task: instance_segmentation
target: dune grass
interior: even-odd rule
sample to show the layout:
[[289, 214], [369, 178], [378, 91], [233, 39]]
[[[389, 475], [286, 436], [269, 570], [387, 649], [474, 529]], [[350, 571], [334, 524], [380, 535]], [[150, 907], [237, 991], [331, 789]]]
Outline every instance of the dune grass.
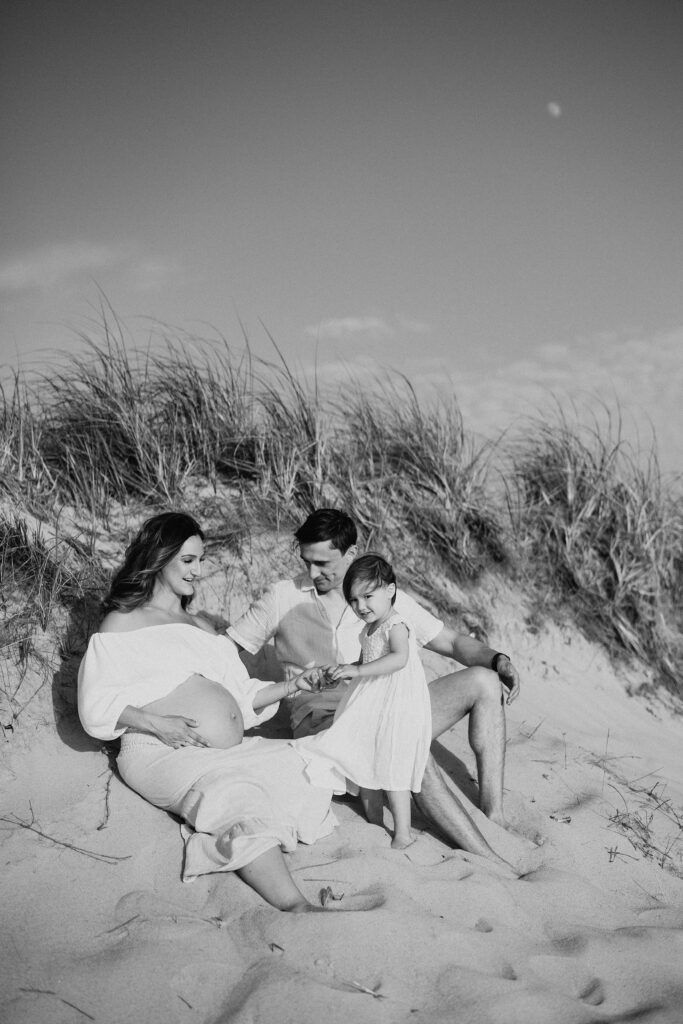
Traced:
[[620, 422], [607, 419], [607, 425], [573, 423], [561, 409], [554, 420], [535, 420], [513, 449], [511, 478], [514, 533], [530, 581], [551, 590], [556, 606], [559, 601], [573, 610], [579, 624], [589, 635], [651, 663], [674, 684], [678, 683], [680, 657], [683, 652], [680, 605], [683, 579], [683, 506], [664, 485], [654, 450], [639, 458], [622, 438]]
[[[43, 630], [47, 627], [53, 608], [63, 595], [65, 589], [71, 581], [71, 574], [57, 559], [42, 537], [39, 530], [32, 530], [24, 518], [16, 514], [9, 516], [2, 514], [0, 518], [0, 575], [3, 603], [6, 608], [11, 604], [18, 605], [15, 618], [37, 622]], [[18, 594], [22, 595], [19, 603], [15, 600]]]
[[367, 504], [375, 508], [376, 532], [381, 535], [383, 522], [408, 528], [419, 543], [433, 552], [458, 579], [475, 578], [486, 566], [505, 560], [504, 533], [499, 511], [492, 506], [486, 484], [491, 445], [476, 442], [466, 431], [456, 399], [437, 398], [430, 404], [420, 400], [408, 379], [399, 374], [366, 388], [357, 384], [348, 389], [344, 408], [348, 424], [346, 465], [354, 468], [348, 483], [365, 486], [355, 502], [354, 515], [361, 523], [368, 519]]
[[77, 618], [84, 620], [84, 600], [87, 594], [95, 595], [101, 592], [105, 576], [97, 560], [78, 542], [60, 538], [57, 519], [45, 528], [26, 512], [0, 510], [0, 726], [5, 734], [13, 729], [18, 718], [55, 671], [55, 640], [47, 631], [58, 633], [57, 647], [65, 654], [65, 641], [70, 629], [63, 633], [64, 611], [78, 605]]
[[[403, 549], [427, 555], [460, 582], [475, 580], [484, 570], [514, 571], [530, 595], [544, 595], [546, 610], [568, 609], [582, 628], [613, 648], [642, 658], [675, 690], [681, 650], [683, 579], [683, 506], [663, 480], [654, 454], [641, 458], [629, 450], [616, 430], [573, 422], [563, 414], [530, 423], [520, 436], [492, 443], [476, 441], [466, 430], [456, 399], [420, 399], [407, 379], [396, 373], [362, 383], [350, 376], [326, 390], [317, 379], [293, 371], [279, 355], [270, 363], [252, 357], [248, 345], [236, 352], [221, 339], [206, 341], [156, 324], [145, 350], [134, 348], [117, 318], [108, 311], [83, 340], [83, 350], [40, 378], [15, 375], [0, 394], [0, 499], [29, 507], [50, 524], [67, 504], [106, 529], [112, 507], [142, 506], [151, 512], [174, 504], [194, 508], [198, 492], [229, 493], [243, 531], [265, 524], [289, 527], [318, 506], [344, 507], [360, 524], [366, 544], [391, 550], [398, 535]], [[49, 559], [22, 576], [36, 578], [35, 616], [40, 623], [65, 582]], [[6, 531], [3, 552], [17, 580], [19, 536]], [[506, 466], [502, 488], [496, 465]], [[40, 543], [28, 540], [40, 561]]]
[[164, 347], [151, 347], [145, 351], [130, 350], [123, 335], [104, 320], [101, 339], [89, 340], [85, 354], [71, 358], [64, 369], [43, 377], [35, 387], [33, 405], [40, 428], [38, 447], [56, 494], [63, 500], [86, 506], [96, 515], [105, 516], [109, 501], [125, 502], [131, 498], [170, 502], [176, 500], [190, 478], [203, 477], [215, 482], [217, 474], [228, 478], [249, 471], [254, 461], [252, 410], [253, 400], [248, 366], [216, 348], [169, 333], [164, 339]]

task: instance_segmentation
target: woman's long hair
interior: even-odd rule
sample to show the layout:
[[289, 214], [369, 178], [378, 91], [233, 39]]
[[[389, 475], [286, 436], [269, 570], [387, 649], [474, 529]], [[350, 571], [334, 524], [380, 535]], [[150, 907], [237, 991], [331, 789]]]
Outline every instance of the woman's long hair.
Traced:
[[[195, 536], [204, 541], [204, 534], [195, 519], [188, 514], [177, 512], [167, 512], [152, 517], [145, 522], [126, 550], [123, 564], [113, 578], [110, 589], [102, 604], [104, 614], [112, 610], [130, 611], [144, 604], [151, 598], [158, 573], [169, 563], [188, 539]], [[181, 599], [181, 604], [184, 609], [192, 599], [192, 595], [184, 595]]]

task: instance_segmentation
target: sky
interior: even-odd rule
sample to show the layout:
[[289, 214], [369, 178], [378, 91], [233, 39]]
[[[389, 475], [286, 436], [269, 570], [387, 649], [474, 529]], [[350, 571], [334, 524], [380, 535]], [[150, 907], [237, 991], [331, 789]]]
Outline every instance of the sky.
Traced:
[[665, 469], [683, 469], [683, 4], [676, 0], [279, 0], [141, 0], [136, 4], [92, 0], [0, 0], [0, 136], [2, 140], [0, 247], [0, 368], [47, 366], [78, 346], [104, 297], [143, 345], [153, 320], [241, 345], [243, 327], [255, 352], [271, 357], [268, 331], [292, 365], [317, 368], [331, 380], [346, 369], [370, 376], [379, 366], [404, 372], [419, 386], [453, 390], [471, 427], [484, 432], [503, 427], [555, 394], [581, 402], [616, 401], [642, 437], [654, 428]]

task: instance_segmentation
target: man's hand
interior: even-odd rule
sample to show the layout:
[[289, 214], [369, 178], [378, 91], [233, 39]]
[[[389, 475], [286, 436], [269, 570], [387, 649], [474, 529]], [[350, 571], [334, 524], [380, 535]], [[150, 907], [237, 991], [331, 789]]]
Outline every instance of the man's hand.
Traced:
[[510, 660], [505, 657], [499, 657], [497, 663], [497, 673], [500, 680], [504, 687], [508, 691], [505, 702], [509, 705], [518, 697], [520, 690], [520, 680], [517, 672]]
[[332, 686], [342, 681], [348, 682], [358, 678], [358, 664], [342, 664], [344, 665], [329, 666], [327, 672], [327, 677], [331, 680]]
[[356, 677], [358, 665], [331, 665], [317, 666], [312, 663], [304, 667], [302, 672], [290, 681], [296, 684], [298, 690], [313, 692], [335, 689], [342, 681], [349, 680]]
[[306, 692], [318, 692], [322, 687], [324, 669], [312, 663], [305, 666], [304, 670], [290, 681], [294, 682], [298, 690]]

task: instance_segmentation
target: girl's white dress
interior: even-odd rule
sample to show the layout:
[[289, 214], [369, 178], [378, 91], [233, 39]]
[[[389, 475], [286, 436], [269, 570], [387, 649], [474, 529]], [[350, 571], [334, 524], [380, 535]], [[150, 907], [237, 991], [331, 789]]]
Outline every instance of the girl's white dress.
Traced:
[[419, 792], [431, 743], [431, 707], [426, 679], [411, 624], [395, 611], [369, 635], [367, 625], [361, 633], [362, 664], [367, 664], [389, 653], [389, 632], [396, 623], [405, 623], [409, 632], [409, 656], [406, 665], [395, 673], [353, 681], [339, 704], [332, 726], [324, 732], [294, 741], [294, 745], [306, 762], [306, 775], [315, 785], [345, 793], [347, 779], [362, 788]]

